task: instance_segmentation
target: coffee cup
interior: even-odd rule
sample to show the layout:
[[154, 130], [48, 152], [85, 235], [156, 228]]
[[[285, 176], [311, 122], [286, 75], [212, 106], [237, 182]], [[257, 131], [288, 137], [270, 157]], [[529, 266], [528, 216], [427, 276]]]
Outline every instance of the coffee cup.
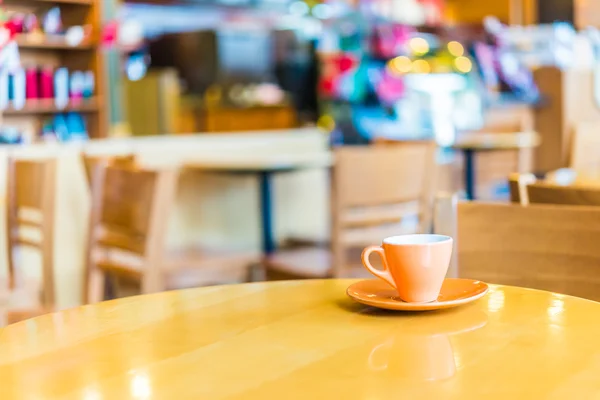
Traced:
[[[399, 298], [406, 302], [418, 302], [422, 303], [435, 301], [438, 297], [450, 263], [453, 245], [453, 239], [448, 236], [432, 234], [415, 234], [411, 235], [392, 236], [384, 239], [381, 246], [369, 246], [362, 252], [362, 262], [365, 268], [374, 275], [388, 283], [397, 290]], [[369, 256], [374, 252], [379, 253], [383, 266], [382, 270], [374, 268], [369, 261]]]

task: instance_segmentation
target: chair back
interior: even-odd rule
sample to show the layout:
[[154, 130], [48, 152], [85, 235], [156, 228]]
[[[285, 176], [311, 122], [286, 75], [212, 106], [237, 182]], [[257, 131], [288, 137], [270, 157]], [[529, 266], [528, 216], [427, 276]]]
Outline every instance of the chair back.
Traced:
[[445, 213], [435, 214], [436, 227], [454, 218], [456, 222], [455, 248], [458, 264], [450, 267], [460, 277], [476, 279], [491, 283], [533, 288], [582, 297], [600, 301], [600, 245], [600, 209], [595, 207], [542, 205], [530, 205], [526, 207], [512, 204], [468, 203], [456, 203], [456, 198], [451, 196], [437, 199], [447, 205], [435, 207]]
[[56, 160], [21, 160], [10, 158], [8, 162], [6, 220], [8, 252], [8, 275], [10, 288], [14, 289], [22, 283], [23, 276], [17, 271], [15, 264], [15, 249], [20, 246], [25, 246], [39, 250], [42, 256], [42, 287], [41, 299], [44, 306], [53, 307], [55, 300], [54, 275], [54, 225], [56, 188], [55, 184], [56, 168]]
[[536, 178], [535, 175], [528, 173], [513, 173], [509, 175], [510, 202], [515, 203], [519, 204], [526, 205], [530, 202], [529, 201], [527, 193], [527, 186], [536, 182]]
[[116, 166], [127, 167], [132, 167], [136, 165], [136, 157], [132, 154], [128, 154], [116, 156], [107, 156], [93, 155], [82, 153], [82, 158], [88, 184], [91, 188], [92, 176], [93, 172], [96, 166], [102, 163], [106, 163], [110, 165]]
[[[121, 167], [103, 163], [96, 165], [92, 181], [92, 209], [91, 213], [85, 295], [85, 302], [96, 301], [104, 295], [93, 288], [101, 288], [98, 282], [94, 282], [93, 275], [99, 272], [111, 274], [142, 281], [145, 292], [153, 291], [148, 286], [156, 285], [160, 274], [158, 270], [162, 257], [162, 252], [170, 204], [174, 190], [175, 175], [174, 171], [143, 170], [132, 167]], [[126, 263], [109, 256], [111, 250], [116, 250], [118, 254], [124, 253], [131, 256]], [[134, 262], [128, 261], [135, 258]]]
[[529, 203], [534, 204], [576, 205], [600, 206], [600, 188], [588, 187], [566, 186], [562, 186], [540, 182], [529, 185], [526, 187]]
[[519, 132], [534, 131], [534, 114], [530, 107], [520, 107], [504, 108], [488, 108], [484, 114], [484, 124], [482, 128], [478, 129], [478, 132], [502, 133], [513, 132]]
[[581, 123], [576, 128], [572, 136], [570, 159], [570, 168], [581, 171], [600, 171], [600, 130], [596, 123]]
[[363, 146], [345, 146], [334, 150], [335, 163], [332, 176], [332, 241], [334, 276], [341, 276], [347, 263], [345, 258], [348, 248], [362, 247], [368, 244], [379, 243], [387, 236], [429, 231], [431, 223], [432, 195], [433, 176], [435, 169], [435, 143], [430, 141], [421, 142], [401, 142], [383, 145]]
[[535, 176], [531, 174], [522, 174], [514, 173], [509, 176], [509, 180], [511, 199], [512, 203], [518, 203], [522, 205], [536, 204], [575, 205], [579, 205], [600, 206], [600, 187], [597, 188], [591, 185], [585, 186], [578, 185], [572, 186], [568, 186], [545, 182], [536, 180]]

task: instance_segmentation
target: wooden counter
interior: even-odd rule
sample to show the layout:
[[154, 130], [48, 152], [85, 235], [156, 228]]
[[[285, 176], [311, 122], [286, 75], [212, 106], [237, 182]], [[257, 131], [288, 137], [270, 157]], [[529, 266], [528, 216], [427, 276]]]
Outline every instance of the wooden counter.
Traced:
[[[201, 162], [206, 159], [213, 159], [220, 154], [228, 156], [250, 154], [254, 157], [271, 157], [282, 153], [298, 155], [328, 152], [327, 136], [316, 129], [299, 129], [295, 130], [236, 134], [143, 137], [120, 139], [100, 139], [81, 144], [13, 146], [0, 147], [0, 204], [5, 207], [6, 187], [6, 162], [9, 154], [26, 158], [58, 157], [57, 180], [55, 259], [58, 307], [63, 308], [79, 305], [90, 203], [89, 191], [80, 157], [81, 151], [101, 155], [135, 154], [141, 165], [151, 167], [178, 167], [187, 163]], [[258, 193], [258, 182], [254, 176], [224, 174], [182, 170], [168, 234], [168, 247], [198, 243], [244, 249], [260, 249], [260, 237]], [[274, 186], [275, 239], [279, 240], [292, 236], [321, 240], [328, 238], [329, 213], [328, 204], [328, 173], [326, 169], [312, 169], [275, 176]], [[22, 255], [28, 274], [39, 274], [39, 257], [36, 253], [23, 250]], [[6, 266], [6, 245], [5, 228], [0, 230], [0, 261]], [[5, 225], [5, 211], [0, 209], [0, 222]]]
[[234, 130], [242, 130], [250, 132], [263, 129], [279, 129], [297, 126], [297, 118], [296, 113], [293, 107], [289, 105], [280, 105], [276, 106], [259, 106], [242, 108], [224, 107], [209, 107], [200, 109], [202, 131], [203, 130], [214, 133], [226, 132]]

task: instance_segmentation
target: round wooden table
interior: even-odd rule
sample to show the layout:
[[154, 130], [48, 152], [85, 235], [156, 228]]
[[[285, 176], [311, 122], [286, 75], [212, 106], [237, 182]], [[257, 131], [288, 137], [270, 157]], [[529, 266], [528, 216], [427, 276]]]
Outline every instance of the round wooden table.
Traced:
[[230, 399], [471, 399], [520, 398], [591, 399], [600, 395], [600, 303], [546, 292], [510, 287], [492, 286], [488, 295], [469, 305], [443, 311], [415, 313], [387, 312], [354, 303], [344, 295], [352, 280], [317, 280], [210, 287], [128, 298], [69, 310], [12, 325], [0, 331], [0, 392], [3, 399]]

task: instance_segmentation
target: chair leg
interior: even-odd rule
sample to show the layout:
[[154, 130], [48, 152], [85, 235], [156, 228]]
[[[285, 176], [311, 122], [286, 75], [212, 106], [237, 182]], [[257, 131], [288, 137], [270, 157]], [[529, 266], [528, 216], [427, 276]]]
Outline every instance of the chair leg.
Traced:
[[87, 295], [86, 304], [91, 304], [100, 302], [104, 300], [106, 275], [102, 271], [97, 268], [93, 268], [90, 272], [89, 281], [87, 291]]
[[266, 266], [264, 262], [260, 262], [252, 265], [248, 269], [248, 273], [247, 282], [262, 282], [267, 280], [267, 270]]
[[155, 293], [160, 292], [165, 290], [165, 283], [162, 274], [161, 275], [159, 264], [150, 262], [146, 265], [147, 270], [144, 273], [141, 282], [141, 293], [144, 294]]

